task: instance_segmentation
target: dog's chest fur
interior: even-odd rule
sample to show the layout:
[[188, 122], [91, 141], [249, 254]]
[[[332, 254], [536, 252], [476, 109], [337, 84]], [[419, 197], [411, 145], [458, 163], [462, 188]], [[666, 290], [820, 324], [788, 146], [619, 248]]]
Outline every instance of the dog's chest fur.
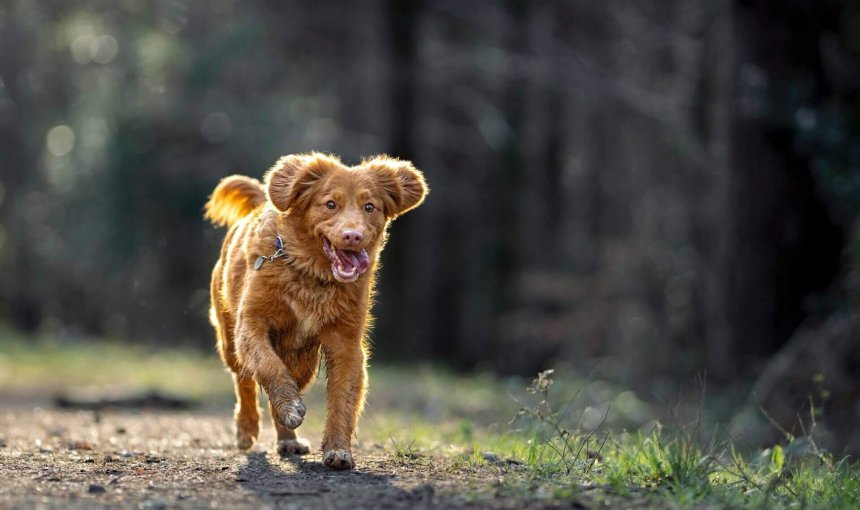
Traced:
[[325, 283], [313, 278], [300, 276], [294, 273], [290, 277], [281, 279], [279, 287], [280, 304], [292, 311], [292, 320], [293, 342], [295, 347], [301, 346], [311, 339], [316, 338], [326, 327], [342, 323], [360, 322], [364, 319], [357, 316], [365, 314], [366, 307], [360, 301], [359, 286], [365, 286], [364, 282], [358, 283], [352, 288], [334, 283]]

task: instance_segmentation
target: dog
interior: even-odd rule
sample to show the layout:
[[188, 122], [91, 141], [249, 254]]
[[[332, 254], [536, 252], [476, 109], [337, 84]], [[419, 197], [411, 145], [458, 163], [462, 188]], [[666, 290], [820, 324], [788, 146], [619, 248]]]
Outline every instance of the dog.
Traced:
[[307, 412], [301, 396], [315, 377], [322, 356], [326, 365], [327, 417], [322, 441], [323, 463], [334, 470], [355, 468], [351, 445], [367, 391], [368, 332], [376, 271], [391, 221], [422, 203], [429, 190], [422, 173], [409, 162], [383, 155], [363, 160], [358, 166], [348, 167], [335, 156], [315, 152], [282, 157], [264, 176], [264, 181], [240, 175], [227, 176], [218, 184], [205, 206], [205, 218], [217, 226], [229, 226], [211, 281], [211, 321], [215, 329], [219, 354], [233, 375], [237, 400], [235, 415], [237, 446], [244, 451], [254, 445], [259, 432], [258, 384], [268, 395], [271, 418], [277, 433], [277, 451], [282, 455], [309, 453], [309, 443], [295, 435]]

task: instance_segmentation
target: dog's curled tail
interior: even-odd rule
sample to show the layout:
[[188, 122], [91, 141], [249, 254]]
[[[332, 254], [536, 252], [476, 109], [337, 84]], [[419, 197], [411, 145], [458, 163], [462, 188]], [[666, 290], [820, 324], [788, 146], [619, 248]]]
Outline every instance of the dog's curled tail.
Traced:
[[267, 199], [263, 186], [259, 180], [250, 177], [239, 175], [233, 175], [224, 178], [217, 186], [206, 204], [204, 217], [217, 226], [231, 226], [235, 223], [249, 214]]

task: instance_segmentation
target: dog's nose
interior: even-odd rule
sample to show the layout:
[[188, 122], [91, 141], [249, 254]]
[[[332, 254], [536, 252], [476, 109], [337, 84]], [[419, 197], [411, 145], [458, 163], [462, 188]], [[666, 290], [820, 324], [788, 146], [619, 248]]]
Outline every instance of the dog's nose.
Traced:
[[342, 239], [343, 243], [349, 246], [356, 247], [360, 246], [363, 239], [363, 235], [360, 231], [352, 229], [342, 230]]

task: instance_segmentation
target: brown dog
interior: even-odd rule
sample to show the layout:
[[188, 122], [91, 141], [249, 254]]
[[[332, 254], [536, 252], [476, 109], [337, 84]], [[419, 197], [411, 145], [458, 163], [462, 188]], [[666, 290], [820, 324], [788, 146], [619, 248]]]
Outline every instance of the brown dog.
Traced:
[[308, 443], [296, 436], [295, 430], [302, 422], [306, 410], [300, 395], [315, 376], [321, 352], [326, 362], [328, 414], [322, 444], [325, 464], [334, 469], [350, 469], [355, 466], [351, 453], [351, 442], [366, 393], [367, 330], [378, 257], [385, 242], [390, 221], [421, 203], [428, 191], [423, 176], [411, 163], [380, 155], [349, 168], [335, 157], [313, 153], [282, 157], [265, 176], [265, 185], [252, 178], [236, 175], [222, 179], [206, 205], [206, 217], [215, 224], [230, 226], [211, 280], [211, 319], [215, 328], [221, 357], [233, 373], [237, 397], [236, 418], [238, 448], [249, 449], [258, 436], [260, 415], [257, 399], [257, 382], [267, 393], [280, 454], [308, 453]]

